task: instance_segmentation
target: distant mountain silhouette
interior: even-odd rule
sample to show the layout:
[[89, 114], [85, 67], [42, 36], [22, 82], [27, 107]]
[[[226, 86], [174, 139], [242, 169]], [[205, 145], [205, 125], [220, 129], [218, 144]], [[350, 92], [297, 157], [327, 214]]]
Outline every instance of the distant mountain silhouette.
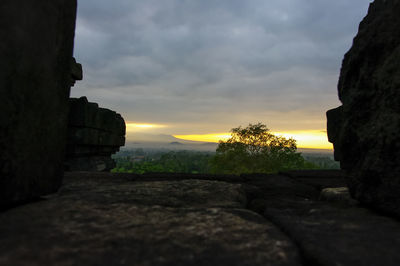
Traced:
[[167, 143], [176, 142], [181, 141], [171, 135], [163, 134], [157, 134], [141, 133], [131, 132], [133, 133], [128, 132], [127, 135], [127, 141], [132, 143], [133, 142], [152, 142]]
[[199, 144], [204, 146], [208, 145], [216, 145], [219, 143], [211, 142], [206, 142]]
[[177, 142], [171, 142], [168, 144], [173, 145], [185, 145], [183, 143]]
[[202, 144], [206, 145], [210, 145], [210, 144], [214, 145], [217, 143], [208, 142], [194, 141], [179, 139], [174, 137], [174, 136], [166, 134], [160, 134], [138, 133], [134, 132], [130, 133], [128, 131], [127, 136], [127, 143], [133, 144], [134, 143], [142, 143], [144, 142], [171, 144], [176, 142], [177, 143], [188, 145], [198, 145]]

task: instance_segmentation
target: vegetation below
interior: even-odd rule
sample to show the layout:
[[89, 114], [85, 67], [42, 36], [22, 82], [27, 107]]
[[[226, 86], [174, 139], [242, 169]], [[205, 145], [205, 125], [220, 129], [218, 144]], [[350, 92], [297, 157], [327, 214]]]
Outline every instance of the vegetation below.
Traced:
[[212, 152], [182, 151], [165, 151], [149, 150], [145, 152], [143, 149], [137, 149], [135, 150], [127, 150], [119, 153], [114, 156], [114, 160], [116, 161], [116, 168], [111, 171], [114, 172], [123, 172], [143, 174], [144, 173], [166, 173], [210, 173], [210, 161], [213, 156]]
[[[139, 174], [148, 173], [199, 173], [204, 174], [217, 173], [213, 167], [212, 162], [216, 154], [211, 152], [187, 151], [145, 150], [140, 149], [123, 150], [114, 156], [114, 160], [116, 161], [116, 167], [111, 172], [118, 173], [135, 173]], [[305, 162], [305, 166], [296, 169], [339, 169], [339, 164], [327, 155], [316, 154], [301, 155]], [[284, 169], [280, 169], [277, 171], [281, 171]]]
[[111, 172], [122, 172], [142, 174], [145, 173], [176, 173], [229, 174], [256, 173], [275, 173], [279, 171], [310, 169], [339, 169], [339, 164], [327, 156], [311, 155], [304, 156], [297, 152], [296, 141], [271, 134], [265, 125], [259, 123], [257, 124], [250, 124], [246, 128], [240, 127], [232, 129], [232, 137], [226, 141], [220, 141], [216, 152], [205, 152], [182, 150], [184, 151], [148, 150], [139, 149], [133, 150], [124, 150], [115, 155], [116, 167]]

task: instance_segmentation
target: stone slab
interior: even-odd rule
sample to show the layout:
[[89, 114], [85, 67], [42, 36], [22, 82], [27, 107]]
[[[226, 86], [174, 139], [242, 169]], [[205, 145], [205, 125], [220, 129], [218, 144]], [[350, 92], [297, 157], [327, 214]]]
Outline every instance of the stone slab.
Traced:
[[346, 175], [343, 170], [299, 170], [297, 171], [291, 171], [281, 172], [280, 174], [290, 177], [296, 180], [309, 185], [313, 186], [318, 189], [321, 190], [325, 188], [340, 187], [347, 186]]
[[229, 182], [229, 176], [181, 174], [147, 175], [75, 172], [65, 174], [65, 182], [60, 192], [47, 197], [42, 201], [12, 209], [0, 214], [0, 247], [0, 265], [41, 265], [45, 262], [60, 265], [256, 265], [319, 265], [326, 266], [381, 265], [385, 266], [400, 265], [400, 225], [398, 221], [367, 209], [345, 197], [347, 190], [343, 188], [324, 189], [326, 195], [321, 198], [321, 191], [317, 187], [304, 183], [299, 179], [281, 175], [265, 175], [259, 174], [236, 176]]
[[0, 214], [0, 231], [3, 235], [0, 239], [0, 265], [168, 265], [301, 265], [301, 259], [295, 246], [279, 229], [259, 215], [244, 208], [247, 201], [245, 193], [239, 184], [205, 180], [153, 181], [132, 181], [128, 176], [108, 174], [92, 174], [87, 178], [82, 178], [86, 174], [70, 173], [66, 176], [64, 186], [58, 193], [40, 202], [19, 207]]
[[[258, 180], [248, 182], [257, 186], [258, 190], [247, 197], [252, 199], [248, 206], [256, 212], [261, 213], [292, 238], [299, 248], [303, 257], [305, 265], [348, 266], [360, 265], [369, 266], [381, 265], [390, 266], [400, 265], [400, 254], [397, 250], [400, 246], [400, 223], [392, 218], [381, 215], [359, 205], [348, 197], [343, 189], [324, 189], [325, 194], [323, 198], [317, 187], [306, 184], [300, 179], [283, 176], [264, 176], [265, 182]], [[343, 195], [330, 195], [326, 198], [327, 192], [341, 192]], [[303, 173], [298, 175], [307, 175]]]

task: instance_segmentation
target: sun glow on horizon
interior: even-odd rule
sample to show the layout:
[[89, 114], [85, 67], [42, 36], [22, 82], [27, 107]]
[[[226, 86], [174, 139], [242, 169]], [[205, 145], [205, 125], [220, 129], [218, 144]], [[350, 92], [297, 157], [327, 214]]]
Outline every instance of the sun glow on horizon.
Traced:
[[273, 134], [285, 137], [286, 138], [292, 138], [296, 140], [298, 149], [299, 148], [303, 148], [322, 149], [327, 149], [332, 150], [333, 146], [328, 140], [326, 131], [322, 130], [307, 130], [303, 131], [299, 131], [277, 132], [272, 132]]
[[155, 124], [146, 123], [142, 123], [126, 122], [126, 129], [129, 133], [129, 131], [143, 130], [150, 129], [163, 128], [167, 127], [165, 125]]
[[[148, 123], [143, 123], [130, 121], [126, 123], [127, 137], [131, 135], [131, 138], [135, 138], [133, 134], [170, 134], [174, 137], [182, 140], [202, 142], [209, 142], [218, 143], [220, 140], [225, 141], [231, 137], [231, 133], [224, 132], [208, 134], [195, 134], [177, 135], [169, 133], [174, 130], [174, 126], [168, 125]], [[328, 142], [326, 130], [298, 130], [296, 131], [271, 131], [272, 134], [281, 136], [287, 138], [292, 138], [296, 140], [298, 148], [325, 149], [332, 150], [333, 148], [332, 144]]]
[[214, 134], [205, 134], [181, 135], [173, 135], [174, 137], [179, 139], [192, 141], [207, 142], [213, 142], [217, 143], [221, 140], [225, 141], [229, 139], [231, 136], [231, 134], [229, 133], [218, 133]]
[[[276, 132], [271, 132], [272, 134], [282, 136], [286, 138], [291, 138], [296, 139], [298, 148], [326, 149], [333, 150], [332, 144], [328, 142], [327, 135], [324, 130], [306, 130], [304, 131], [298, 131]], [[225, 141], [231, 137], [231, 133], [219, 133], [215, 134], [210, 134], [176, 135], [173, 136], [179, 139], [193, 141], [212, 142], [218, 143], [221, 140]]]

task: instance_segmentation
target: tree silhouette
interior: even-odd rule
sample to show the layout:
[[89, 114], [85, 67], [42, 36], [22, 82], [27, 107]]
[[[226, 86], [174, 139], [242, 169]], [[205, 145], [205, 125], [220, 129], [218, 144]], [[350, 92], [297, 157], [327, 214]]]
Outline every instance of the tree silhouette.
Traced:
[[213, 172], [217, 173], [230, 174], [255, 173], [272, 173], [283, 170], [312, 168], [312, 165], [306, 162], [299, 152], [297, 152], [296, 140], [290, 138], [288, 139], [280, 136], [272, 135], [266, 125], [260, 123], [255, 124], [250, 124], [246, 127], [239, 127], [231, 129], [231, 138], [226, 141], [220, 141], [216, 151], [216, 155], [211, 162]]

